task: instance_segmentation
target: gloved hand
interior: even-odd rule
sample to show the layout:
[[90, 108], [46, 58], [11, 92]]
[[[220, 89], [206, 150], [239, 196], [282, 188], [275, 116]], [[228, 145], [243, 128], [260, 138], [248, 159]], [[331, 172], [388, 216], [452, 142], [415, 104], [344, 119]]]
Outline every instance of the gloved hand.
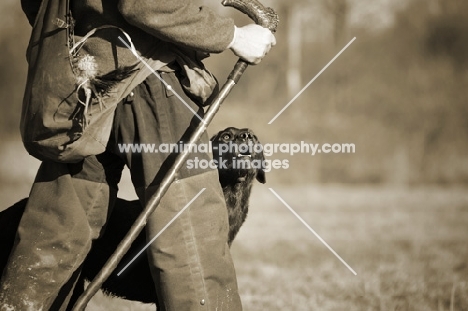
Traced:
[[262, 59], [276, 43], [275, 37], [270, 30], [261, 26], [254, 24], [249, 24], [235, 29], [235, 34], [232, 42], [228, 47], [236, 55], [250, 64], [258, 64]]

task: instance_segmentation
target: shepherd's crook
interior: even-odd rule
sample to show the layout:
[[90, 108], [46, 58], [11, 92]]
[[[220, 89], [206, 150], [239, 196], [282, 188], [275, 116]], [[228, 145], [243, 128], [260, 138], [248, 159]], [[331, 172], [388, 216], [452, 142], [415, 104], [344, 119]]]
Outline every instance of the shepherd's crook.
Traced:
[[[184, 163], [190, 151], [190, 148], [184, 148], [183, 152], [177, 156], [169, 172], [162, 181], [156, 193], [151, 197], [142, 213], [139, 216], [127, 234], [118, 246], [115, 252], [108, 260], [99, 273], [82, 294], [73, 308], [74, 311], [84, 311], [88, 303], [115, 269], [120, 261], [128, 250], [133, 242], [145, 226], [149, 217], [159, 204], [162, 198], [174, 180], [177, 173]], [[192, 134], [188, 144], [193, 145], [198, 141], [218, 111], [221, 105], [234, 86], [239, 80], [248, 65], [244, 60], [239, 59], [219, 93], [215, 98], [206, 113], [203, 122], [200, 123]], [[256, 0], [225, 0], [221, 3], [225, 6], [230, 6], [235, 8], [246, 14], [258, 24], [275, 32], [277, 27], [278, 21], [277, 15], [273, 9], [264, 7], [261, 3]]]

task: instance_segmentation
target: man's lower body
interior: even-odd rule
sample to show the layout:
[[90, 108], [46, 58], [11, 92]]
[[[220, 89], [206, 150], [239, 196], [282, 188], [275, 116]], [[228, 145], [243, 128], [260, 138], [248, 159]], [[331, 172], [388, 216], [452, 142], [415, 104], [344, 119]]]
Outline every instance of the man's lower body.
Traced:
[[[63, 310], [69, 298], [68, 294], [79, 274], [79, 268], [91, 246], [92, 240], [99, 236], [111, 210], [117, 194], [117, 186], [125, 163], [130, 169], [133, 183], [141, 202], [145, 203], [155, 191], [174, 160], [174, 156], [163, 153], [119, 153], [119, 143], [157, 144], [171, 144], [186, 139], [199, 120], [171, 91], [165, 89], [162, 82], [155, 76], [149, 76], [117, 109], [109, 149], [106, 153], [86, 158], [83, 162], [75, 164], [63, 164], [52, 162], [42, 163], [31, 192], [29, 202], [20, 224], [14, 249], [0, 283], [0, 310], [32, 311]], [[216, 170], [188, 169], [184, 166], [159, 206], [149, 219], [146, 228], [147, 238], [152, 239], [185, 206], [205, 188], [198, 198], [152, 243], [147, 252], [158, 295], [158, 310], [242, 310], [234, 270], [227, 242], [228, 223], [226, 207]], [[201, 112], [183, 92], [174, 73], [161, 73], [162, 77], [185, 101], [193, 110]], [[191, 153], [190, 158], [209, 159], [207, 153]], [[207, 143], [209, 138], [205, 135], [201, 143]], [[132, 273], [130, 265], [125, 273]]]

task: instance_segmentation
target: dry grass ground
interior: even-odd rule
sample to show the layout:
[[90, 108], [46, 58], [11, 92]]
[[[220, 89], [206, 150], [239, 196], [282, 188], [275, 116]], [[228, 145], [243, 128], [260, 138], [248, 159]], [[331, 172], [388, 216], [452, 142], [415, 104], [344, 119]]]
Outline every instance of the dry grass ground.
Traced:
[[311, 186], [279, 187], [276, 190], [359, 275], [355, 276], [343, 265], [266, 189], [257, 187], [251, 214], [246, 225], [233, 249], [239, 277], [239, 283], [246, 310], [468, 310], [468, 195], [465, 189], [424, 188], [404, 190], [369, 187], [346, 187], [340, 186], [318, 187]]
[[[240, 290], [245, 310], [365, 310], [413, 310], [457, 311], [468, 310], [468, 192], [466, 188], [423, 187], [419, 188], [391, 188], [371, 186], [329, 186], [309, 185], [283, 186], [270, 183], [265, 186], [257, 184], [254, 189], [249, 217], [232, 247], [232, 251], [237, 270]], [[8, 205], [26, 195], [35, 169], [22, 165], [4, 165], [0, 168], [2, 184], [0, 191], [2, 202]], [[87, 308], [92, 311], [109, 310], [154, 310], [153, 306], [138, 304], [121, 300], [113, 300], [98, 294]], [[355, 276], [273, 196], [268, 187], [272, 188], [301, 215], [304, 219], [359, 275]], [[9, 159], [9, 163], [25, 163], [17, 152], [14, 157]]]
[[[237, 269], [239, 286], [245, 310], [281, 310], [303, 311], [317, 310], [396, 311], [413, 310], [457, 311], [468, 310], [468, 192], [461, 188], [433, 188], [393, 189], [372, 187], [317, 186], [273, 187], [359, 275], [355, 276], [274, 197], [266, 187], [257, 186], [252, 197], [251, 212], [232, 249]], [[153, 307], [106, 300], [102, 297], [96, 297], [88, 310], [153, 310]]]

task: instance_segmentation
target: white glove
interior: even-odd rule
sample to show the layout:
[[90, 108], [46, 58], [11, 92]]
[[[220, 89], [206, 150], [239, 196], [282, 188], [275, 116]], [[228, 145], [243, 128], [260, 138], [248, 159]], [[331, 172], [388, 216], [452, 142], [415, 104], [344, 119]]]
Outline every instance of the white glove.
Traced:
[[276, 43], [275, 37], [270, 30], [261, 26], [254, 24], [250, 24], [239, 28], [235, 27], [234, 37], [228, 48], [232, 50], [234, 54], [247, 62], [251, 64], [258, 64], [262, 59]]

